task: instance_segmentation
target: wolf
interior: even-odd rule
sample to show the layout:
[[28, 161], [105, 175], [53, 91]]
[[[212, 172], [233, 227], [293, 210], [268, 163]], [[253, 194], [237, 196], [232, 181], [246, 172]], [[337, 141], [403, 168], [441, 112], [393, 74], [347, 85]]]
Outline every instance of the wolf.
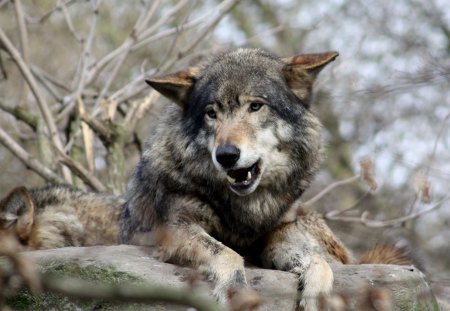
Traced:
[[166, 104], [147, 141], [139, 162], [130, 180], [122, 211], [119, 243], [129, 243], [135, 232], [148, 232], [159, 246], [158, 255], [163, 260], [205, 269], [215, 283], [214, 294], [220, 302], [227, 303], [230, 291], [248, 287], [244, 270], [244, 256], [255, 258], [265, 267], [294, 272], [298, 277], [302, 297], [300, 304], [305, 310], [318, 310], [317, 297], [328, 294], [332, 290], [333, 276], [330, 263], [352, 263], [355, 259], [317, 213], [299, 208], [299, 199], [310, 184], [320, 164], [323, 154], [320, 122], [313, 112], [313, 85], [320, 71], [339, 56], [337, 52], [298, 55], [287, 58], [281, 58], [261, 49], [237, 49], [214, 57], [207, 63], [165, 76], [150, 78], [145, 82], [176, 104]]
[[119, 219], [121, 212], [121, 207], [124, 202], [122, 198], [108, 194], [84, 192], [64, 185], [52, 185], [43, 188], [29, 189], [25, 187], [18, 187], [14, 189], [4, 198], [0, 202], [0, 231], [12, 233], [17, 237], [26, 250], [46, 249], [70, 246], [117, 245], [117, 237], [119, 230]]

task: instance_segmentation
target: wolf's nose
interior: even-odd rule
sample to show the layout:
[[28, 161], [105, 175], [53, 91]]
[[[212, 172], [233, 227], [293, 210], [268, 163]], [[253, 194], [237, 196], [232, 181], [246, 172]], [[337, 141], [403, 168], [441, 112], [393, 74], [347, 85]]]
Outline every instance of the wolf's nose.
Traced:
[[219, 145], [217, 149], [216, 150], [216, 159], [223, 167], [228, 168], [234, 166], [239, 159], [240, 155], [240, 151], [235, 145], [227, 144], [222, 144], [224, 145]]

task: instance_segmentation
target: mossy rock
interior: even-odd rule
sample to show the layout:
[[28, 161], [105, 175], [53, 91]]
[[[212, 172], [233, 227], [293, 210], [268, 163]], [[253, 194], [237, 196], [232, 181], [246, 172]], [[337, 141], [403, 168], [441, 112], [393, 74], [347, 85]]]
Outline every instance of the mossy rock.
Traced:
[[[136, 303], [130, 304], [121, 304], [98, 300], [80, 300], [72, 299], [56, 293], [50, 292], [45, 292], [36, 296], [28, 290], [23, 289], [13, 296], [7, 298], [6, 305], [15, 310], [111, 310], [141, 310], [148, 309], [148, 305]], [[114, 267], [108, 266], [99, 266], [92, 264], [88, 265], [75, 261], [68, 262], [58, 262], [52, 263], [41, 269], [42, 276], [45, 276], [75, 278], [99, 284], [107, 284], [111, 285], [120, 284], [136, 284], [144, 283], [144, 280], [140, 278], [122, 271], [117, 271]], [[157, 304], [153, 304], [151, 309], [156, 310], [159, 309]]]
[[[161, 286], [179, 290], [189, 288], [188, 281], [198, 274], [187, 268], [160, 262], [152, 256], [153, 248], [125, 245], [103, 246], [83, 248], [69, 248], [27, 252], [23, 254], [43, 268], [45, 273], [58, 273], [67, 277], [77, 277], [94, 282], [112, 284], [131, 284], [125, 288], [136, 293], [132, 286], [143, 287], [138, 283], [142, 282], [148, 286]], [[334, 285], [335, 293], [348, 300], [350, 310], [364, 310], [359, 306], [368, 299], [372, 302], [371, 294], [381, 291], [391, 296], [392, 310], [400, 311], [419, 310], [437, 311], [439, 307], [425, 276], [413, 266], [378, 265], [332, 265], [335, 280]], [[246, 272], [247, 279], [252, 287], [263, 296], [263, 302], [258, 311], [286, 310], [295, 310], [298, 281], [294, 274], [286, 272], [247, 267]], [[52, 304], [56, 299], [46, 298], [44, 303], [33, 295], [21, 295], [9, 299], [9, 305], [18, 310], [156, 310], [186, 310], [188, 306], [177, 306], [165, 303], [146, 305], [134, 303], [118, 304], [105, 301], [76, 301], [58, 297], [57, 304]], [[211, 293], [211, 284], [200, 279], [194, 291], [206, 298]], [[148, 298], [147, 290], [144, 297]], [[132, 301], [145, 301], [143, 300], [128, 300]], [[168, 301], [159, 299], [156, 301]]]

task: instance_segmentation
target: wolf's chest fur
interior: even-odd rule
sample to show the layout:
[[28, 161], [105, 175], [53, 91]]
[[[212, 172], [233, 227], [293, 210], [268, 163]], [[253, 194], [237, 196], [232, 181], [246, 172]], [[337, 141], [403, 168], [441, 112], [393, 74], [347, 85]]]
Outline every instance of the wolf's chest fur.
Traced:
[[[306, 185], [302, 178], [303, 171], [300, 166], [292, 168], [280, 178], [276, 173], [267, 173], [261, 186], [252, 193], [246, 196], [239, 196], [230, 190], [226, 178], [226, 174], [217, 170], [212, 162], [210, 153], [202, 144], [203, 138], [199, 135], [193, 138], [186, 134], [180, 111], [175, 110], [171, 107], [166, 107], [166, 117], [159, 121], [171, 131], [157, 132], [147, 140], [147, 149], [136, 172], [136, 178], [131, 181], [130, 187], [134, 187], [135, 182], [141, 190], [138, 196], [129, 199], [136, 202], [142, 207], [131, 212], [136, 213], [141, 221], [141, 227], [145, 231], [165, 223], [172, 217], [188, 217], [200, 223], [205, 223], [212, 235], [216, 236], [219, 240], [234, 248], [248, 247], [279, 224], [280, 220], [291, 205], [301, 194]], [[174, 203], [171, 198], [181, 196], [192, 198], [201, 202], [201, 206], [189, 205], [188, 199], [180, 205]], [[286, 153], [291, 152], [287, 148]]]

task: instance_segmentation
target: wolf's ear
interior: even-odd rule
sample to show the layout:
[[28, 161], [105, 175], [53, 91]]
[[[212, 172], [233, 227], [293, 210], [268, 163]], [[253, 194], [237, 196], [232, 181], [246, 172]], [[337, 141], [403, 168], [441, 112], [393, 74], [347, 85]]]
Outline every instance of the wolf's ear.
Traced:
[[0, 227], [3, 229], [10, 229], [12, 225], [15, 230], [14, 230], [20, 239], [26, 240], [30, 235], [32, 226], [34, 222], [34, 214], [35, 206], [31, 194], [27, 188], [23, 187], [17, 187], [10, 192], [5, 198], [0, 201]]
[[306, 103], [309, 102], [312, 86], [319, 72], [329, 63], [337, 58], [339, 54], [338, 52], [326, 52], [324, 53], [299, 55], [288, 58], [283, 58], [282, 60], [285, 64], [283, 69], [283, 73], [288, 84], [297, 97]]
[[148, 84], [161, 94], [170, 99], [182, 107], [184, 107], [186, 103], [189, 92], [194, 84], [196, 79], [200, 73], [200, 67], [191, 67], [186, 70], [178, 72], [174, 74], [169, 75], [160, 77], [155, 77], [149, 78], [144, 81]]

